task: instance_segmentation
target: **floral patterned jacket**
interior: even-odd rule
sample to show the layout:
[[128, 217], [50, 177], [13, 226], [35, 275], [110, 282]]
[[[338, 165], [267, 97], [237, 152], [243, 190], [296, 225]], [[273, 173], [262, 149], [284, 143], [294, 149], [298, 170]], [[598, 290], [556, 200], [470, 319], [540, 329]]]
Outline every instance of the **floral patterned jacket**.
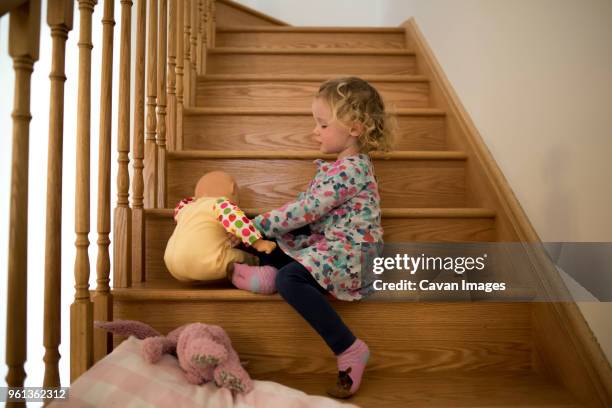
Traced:
[[[258, 230], [268, 237], [276, 239], [280, 249], [297, 261], [304, 265], [321, 286], [333, 294], [338, 299], [351, 301], [360, 299], [367, 291], [362, 280], [363, 248], [375, 248], [376, 253], [382, 250], [383, 234], [381, 223], [380, 198], [371, 160], [366, 153], [343, 158], [332, 163], [319, 159], [315, 160], [317, 171], [306, 192], [300, 193], [295, 201], [286, 204], [282, 207], [257, 216], [253, 221]], [[311, 235], [292, 235], [292, 231], [307, 224], [311, 227]]]

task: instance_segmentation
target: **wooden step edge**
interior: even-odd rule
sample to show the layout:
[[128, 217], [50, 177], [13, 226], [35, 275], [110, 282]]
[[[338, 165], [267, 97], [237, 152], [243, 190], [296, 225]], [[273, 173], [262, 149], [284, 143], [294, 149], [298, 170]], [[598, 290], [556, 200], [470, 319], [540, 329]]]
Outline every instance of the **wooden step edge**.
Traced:
[[[218, 151], [189, 150], [168, 152], [167, 156], [169, 160], [188, 160], [211, 159], [265, 159], [288, 160], [313, 160], [317, 159], [334, 160], [337, 156], [330, 154], [322, 154], [317, 151], [251, 151], [246, 150]], [[373, 159], [394, 160], [467, 160], [467, 153], [459, 151], [399, 151], [387, 153], [371, 153], [370, 155]]]
[[281, 48], [233, 47], [217, 47], [208, 49], [208, 54], [262, 54], [273, 55], [277, 54], [286, 55], [364, 55], [387, 56], [414, 56], [415, 52], [403, 49], [386, 49], [350, 48], [325, 48], [315, 49], [293, 48]]
[[209, 289], [204, 286], [178, 289], [174, 288], [147, 288], [145, 284], [138, 283], [129, 288], [120, 288], [112, 289], [113, 300], [126, 301], [188, 301], [192, 300], [209, 301], [274, 301], [279, 302], [283, 300], [278, 293], [273, 295], [261, 295], [237, 289], [229, 288], [219, 288]]
[[[203, 115], [259, 115], [282, 116], [312, 116], [312, 111], [307, 109], [275, 108], [239, 108], [225, 107], [221, 108], [209, 107], [192, 107], [190, 108], [184, 108], [183, 113], [188, 116]], [[433, 108], [410, 108], [406, 109], [397, 109], [389, 112], [396, 116], [428, 117], [437, 116], [443, 117], [447, 115], [445, 110]]]
[[[196, 80], [205, 82], [216, 81], [254, 81], [277, 82], [287, 81], [294, 82], [322, 82], [331, 78], [327, 75], [313, 74], [296, 75], [290, 74], [208, 74], [198, 76]], [[416, 82], [429, 82], [429, 78], [423, 75], [365, 75], [359, 77], [370, 82], [405, 82], [409, 83]]]
[[[229, 281], [226, 288], [213, 287], [209, 288], [204, 284], [198, 286], [177, 288], [175, 282], [170, 281], [167, 288], [163, 288], [165, 282], [161, 281], [156, 287], [147, 287], [148, 283], [136, 283], [130, 288], [115, 288], [111, 291], [114, 300], [123, 301], [195, 301], [238, 302], [280, 302], [284, 301], [278, 293], [271, 295], [261, 295], [230, 287]], [[452, 299], [445, 294], [415, 291], [411, 296], [399, 299], [374, 293], [364, 301], [373, 304], [383, 302], [393, 302], [402, 301], [408, 303], [418, 302], [423, 303], [439, 304], [510, 302], [518, 301], [525, 302], [535, 298], [536, 294], [532, 288], [524, 287], [508, 288], [500, 296], [482, 295], [474, 296], [464, 292], [465, 297]], [[341, 302], [329, 294], [328, 299], [332, 302]]]
[[216, 33], [302, 33], [381, 33], [404, 34], [405, 32], [404, 27], [336, 27], [314, 26], [274, 26], [270, 27], [266, 26], [225, 26], [217, 29]]
[[216, 0], [219, 2], [228, 6], [239, 10], [246, 13], [265, 20], [274, 24], [281, 26], [289, 26], [289, 24], [283, 21], [273, 17], [251, 8], [236, 2], [229, 0]]
[[[456, 219], [495, 218], [497, 213], [493, 210], [485, 208], [382, 208], [381, 214], [383, 218], [429, 219], [433, 218], [438, 219]], [[161, 218], [172, 218], [174, 213], [173, 208], [165, 208], [161, 209], [145, 209], [145, 215], [148, 217]], [[259, 208], [245, 208], [244, 211], [250, 218], [263, 213], [271, 209]]]

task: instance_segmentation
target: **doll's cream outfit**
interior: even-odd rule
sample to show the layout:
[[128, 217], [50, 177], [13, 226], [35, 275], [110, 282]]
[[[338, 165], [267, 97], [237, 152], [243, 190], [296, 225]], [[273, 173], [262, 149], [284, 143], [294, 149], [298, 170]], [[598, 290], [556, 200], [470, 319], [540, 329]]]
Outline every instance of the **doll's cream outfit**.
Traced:
[[[231, 232], [240, 237], [245, 244], [250, 244], [262, 237], [239, 208], [224, 197], [202, 197], [196, 200], [190, 198], [182, 200], [175, 210], [176, 227], [167, 244], [164, 259], [167, 268], [173, 277], [181, 281], [206, 281], [226, 278], [233, 263], [245, 263], [251, 265], [258, 265], [259, 260], [256, 256], [235, 248], [231, 248], [227, 242], [227, 231]], [[237, 228], [236, 224], [240, 224], [241, 228]]]

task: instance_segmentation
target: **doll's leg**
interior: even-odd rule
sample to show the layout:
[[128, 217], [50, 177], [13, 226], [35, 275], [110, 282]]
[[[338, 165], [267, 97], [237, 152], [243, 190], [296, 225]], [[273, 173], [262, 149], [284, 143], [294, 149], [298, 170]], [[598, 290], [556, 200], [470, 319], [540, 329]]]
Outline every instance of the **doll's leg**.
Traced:
[[355, 393], [360, 386], [361, 380], [369, 355], [369, 350], [366, 344], [361, 340], [356, 338], [330, 304], [326, 297], [327, 291], [318, 284], [305, 267], [298, 262], [294, 262], [282, 268], [278, 273], [276, 282], [279, 293], [317, 332], [325, 341], [337, 357], [339, 376], [337, 385], [327, 391], [332, 395], [341, 398], [345, 398]]

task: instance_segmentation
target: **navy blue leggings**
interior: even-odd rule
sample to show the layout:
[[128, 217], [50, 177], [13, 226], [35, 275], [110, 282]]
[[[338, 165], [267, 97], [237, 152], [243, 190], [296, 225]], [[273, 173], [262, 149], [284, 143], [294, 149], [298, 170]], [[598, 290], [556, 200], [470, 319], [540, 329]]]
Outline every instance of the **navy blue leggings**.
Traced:
[[339, 355], [352, 345], [356, 338], [330, 304], [326, 296], [328, 292], [315, 280], [304, 266], [287, 255], [277, 247], [271, 254], [259, 253], [261, 265], [271, 265], [279, 269], [276, 279], [276, 286], [279, 293], [316, 331], [320, 335], [335, 354]]

